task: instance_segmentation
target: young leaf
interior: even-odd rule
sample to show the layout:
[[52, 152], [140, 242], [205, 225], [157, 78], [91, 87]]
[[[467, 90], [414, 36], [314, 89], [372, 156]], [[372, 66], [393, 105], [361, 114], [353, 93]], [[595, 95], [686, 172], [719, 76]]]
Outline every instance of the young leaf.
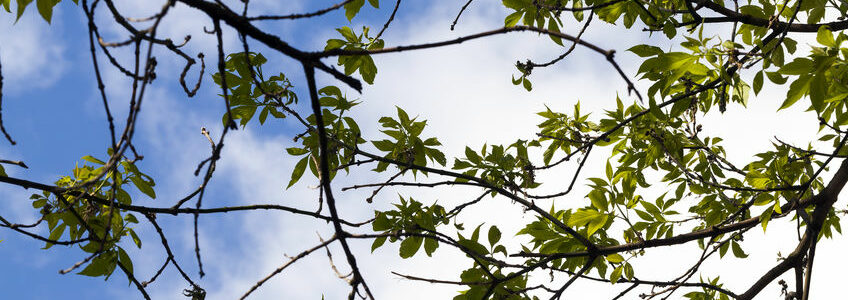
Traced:
[[345, 13], [346, 18], [350, 21], [356, 16], [362, 7], [363, 5], [364, 7], [365, 0], [354, 0], [344, 5]]
[[383, 245], [387, 239], [387, 237], [383, 236], [384, 237], [380, 237], [376, 238], [372, 244], [371, 250], [372, 254], [375, 250]]
[[836, 45], [835, 41], [833, 37], [833, 33], [829, 30], [828, 26], [820, 26], [817, 33], [816, 40], [821, 44], [825, 46], [831, 47], [835, 47]]
[[16, 22], [20, 19], [26, 8], [33, 0], [16, 0], [17, 6]]
[[305, 156], [307, 157], [302, 158], [296, 165], [292, 173], [291, 179], [286, 188], [287, 189], [294, 185], [302, 176], [306, 168], [308, 160], [309, 160], [310, 156]]
[[611, 262], [612, 263], [619, 263], [624, 261], [624, 259], [620, 254], [614, 253], [615, 254], [611, 254], [606, 257], [607, 261]]
[[146, 181], [137, 176], [133, 176], [129, 178], [135, 186], [142, 192], [151, 198], [155, 199], [156, 197], [155, 192], [149, 183]]
[[419, 237], [409, 237], [402, 241], [400, 246], [399, 253], [400, 257], [405, 259], [413, 256], [419, 249], [422, 243], [423, 238]]
[[753, 89], [756, 96], [759, 93], [762, 88], [763, 84], [763, 72], [759, 72], [754, 76], [753, 83]]
[[740, 258], [747, 258], [748, 256], [742, 249], [738, 243], [734, 241], [734, 242], [730, 243], [732, 244], [732, 250], [735, 257]]
[[512, 27], [516, 25], [520, 20], [524, 13], [525, 12], [519, 11], [518, 11], [508, 15], [505, 19], [505, 27]]
[[52, 16], [52, 12], [55, 5], [59, 3], [60, 0], [38, 0], [36, 5], [39, 13], [46, 22], [51, 23]]
[[489, 231], [488, 234], [488, 239], [489, 243], [493, 246], [499, 241], [501, 237], [501, 233], [499, 229], [495, 226], [491, 226]]
[[424, 246], [425, 252], [428, 256], [432, 256], [432, 255], [438, 247], [438, 241], [434, 239], [429, 238], [425, 238], [424, 241]]

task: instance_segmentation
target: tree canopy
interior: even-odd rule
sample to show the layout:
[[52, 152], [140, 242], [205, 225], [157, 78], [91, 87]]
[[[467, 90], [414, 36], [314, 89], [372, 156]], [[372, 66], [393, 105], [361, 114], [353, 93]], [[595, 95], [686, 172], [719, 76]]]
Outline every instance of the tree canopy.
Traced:
[[[349, 299], [374, 299], [383, 287], [371, 282], [362, 261], [378, 250], [397, 249], [392, 255], [438, 265], [437, 250], [461, 253], [463, 270], [448, 278], [392, 272], [397, 278], [420, 282], [422, 296], [433, 283], [457, 289], [453, 299], [559, 299], [584, 281], [616, 289], [614, 299], [753, 299], [771, 285], [789, 299], [810, 299], [817, 242], [841, 234], [841, 216], [848, 213], [837, 200], [848, 178], [848, 48], [841, 47], [848, 38], [848, 2], [820, 0], [750, 1], [692, 0], [502, 0], [502, 28], [402, 45], [384, 37], [399, 17], [416, 18], [402, 0], [347, 0], [294, 14], [256, 13], [252, 1], [167, 0], [153, 15], [139, 16], [111, 0], [77, 1], [59, 7], [60, 0], [0, 0], [8, 19], [32, 13], [51, 23], [55, 9], [82, 10], [88, 41], [77, 45], [87, 52], [92, 77], [105, 121], [103, 152], [84, 155], [66, 175], [43, 182], [13, 168], [28, 168], [28, 162], [0, 157], [0, 183], [28, 189], [37, 221], [23, 224], [0, 212], [0, 225], [8, 231], [43, 242], [46, 256], [62, 245], [81, 259], [69, 261], [59, 272], [110, 279], [117, 271], [147, 299], [147, 291], [165, 271], [177, 271], [187, 297], [200, 300], [208, 296], [201, 280], [205, 271], [203, 219], [216, 215], [270, 210], [272, 218], [304, 218], [319, 222], [305, 223], [304, 232], [329, 228], [330, 236], [289, 242], [304, 247], [268, 274], [256, 274], [255, 285], [242, 293], [244, 299], [309, 256], [328, 256], [332, 271], [349, 286]], [[609, 78], [592, 88], [619, 92], [617, 97], [590, 100], [607, 109], [589, 112], [578, 102], [567, 111], [554, 104], [537, 112], [538, 125], [502, 144], [441, 145], [443, 133], [428, 128], [427, 116], [405, 109], [402, 100], [359, 98], [359, 93], [380, 84], [379, 57], [446, 48], [507, 35], [528, 35], [547, 42], [559, 56], [489, 62], [514, 65], [513, 74], [500, 74], [531, 98], [539, 77], [579, 76], [583, 70], [551, 71], [579, 48], [595, 57], [593, 68], [608, 68]], [[178, 87], [186, 99], [210, 90], [221, 112], [220, 123], [200, 131], [210, 148], [192, 170], [197, 187], [179, 194], [162, 194], [143, 162], [145, 150], [135, 137], [154, 84]], [[295, 144], [279, 153], [294, 166], [277, 191], [283, 196], [291, 188], [310, 187], [313, 198], [296, 202], [260, 198], [242, 206], [204, 202], [233, 134], [281, 122]], [[766, 150], [742, 159], [728, 155], [722, 133], [704, 129], [704, 119], [747, 109], [752, 101], [773, 102], [776, 110], [801, 109], [814, 116], [784, 121], [819, 127], [800, 144], [773, 137]], [[775, 260], [764, 271], [735, 268], [727, 272], [744, 272], [751, 282], [728, 284], [717, 274], [702, 273], [702, 267], [726, 259], [750, 259], [752, 245], [744, 239], [757, 231], [780, 237], [792, 250], [786, 254], [756, 253]], [[191, 37], [167, 36], [163, 23], [179, 5], [205, 17], [193, 24], [215, 39], [207, 53], [190, 51]], [[639, 261], [652, 252], [695, 244], [675, 274], [658, 274]], [[292, 44], [280, 27], [332, 17], [333, 23], [312, 23], [322, 49]], [[625, 44], [584, 35], [593, 26], [606, 26], [644, 37], [640, 43]], [[451, 4], [453, 23], [426, 26], [463, 27], [463, 15], [483, 4], [470, 0]], [[174, 216], [193, 225], [190, 242], [168, 235], [177, 225], [160, 221]], [[157, 257], [157, 272], [141, 273], [132, 246]], [[368, 120], [355, 113], [365, 103], [393, 108], [392, 114]], [[17, 132], [0, 117], [0, 128], [11, 148], [28, 132]], [[514, 209], [490, 212], [482, 222], [473, 214], [491, 202], [501, 202]], [[272, 60], [286, 59], [299, 65], [292, 72], [273, 68]], [[373, 13], [386, 19], [360, 28], [356, 20]], [[638, 59], [638, 69], [630, 70], [618, 61], [624, 54]], [[563, 91], [555, 101], [576, 101], [575, 91]], [[355, 206], [370, 212], [365, 219], [342, 208]], [[762, 96], [770, 89], [786, 90], [780, 99]], [[237, 39], [238, 49], [226, 49], [226, 38]], [[187, 245], [193, 249], [190, 257], [173, 249]], [[3, 99], [3, 66], [0, 60], [0, 106]], [[487, 118], [485, 108], [463, 113]], [[370, 252], [351, 245], [364, 241], [370, 245]], [[125, 97], [116, 97], [106, 89], [124, 90]], [[330, 246], [342, 255], [333, 261]], [[111, 40], [115, 27], [123, 39]], [[750, 123], [732, 125], [743, 131]], [[476, 79], [466, 78], [470, 90]], [[596, 295], [573, 295], [592, 300]]]

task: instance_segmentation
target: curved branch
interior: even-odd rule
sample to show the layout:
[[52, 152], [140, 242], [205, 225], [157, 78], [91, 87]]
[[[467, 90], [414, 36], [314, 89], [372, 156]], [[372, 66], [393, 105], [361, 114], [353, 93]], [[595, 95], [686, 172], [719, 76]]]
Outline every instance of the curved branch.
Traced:
[[709, 9], [726, 17], [708, 18], [703, 18], [703, 23], [738, 22], [755, 26], [771, 28], [779, 31], [794, 32], [817, 32], [819, 28], [826, 26], [833, 31], [840, 31], [848, 29], [848, 20], [833, 22], [813, 24], [807, 24], [789, 23], [778, 21], [772, 21], [736, 12], [710, 0], [697, 0], [693, 2]]
[[630, 79], [626, 76], [618, 64], [614, 59], [615, 50], [606, 50], [579, 38], [564, 33], [552, 31], [542, 28], [530, 26], [514, 26], [512, 27], [506, 27], [461, 37], [455, 39], [437, 42], [412, 45], [407, 45], [370, 50], [355, 50], [335, 49], [319, 52], [313, 52], [306, 54], [311, 57], [316, 58], [321, 58], [345, 55], [363, 55], [393, 53], [407, 51], [435, 48], [462, 43], [466, 41], [477, 39], [490, 36], [512, 32], [528, 31], [546, 34], [574, 42], [590, 49], [604, 56], [608, 62], [612, 65], [627, 84], [628, 88], [628, 92], [635, 92], [641, 100], [641, 96]]
[[270, 20], [288, 20], [304, 18], [309, 18], [322, 15], [332, 11], [340, 8], [355, 0], [346, 0], [329, 7], [312, 12], [306, 13], [299, 13], [287, 15], [281, 15], [277, 16], [269, 15], [264, 15], [252, 17], [247, 17], [247, 21]]
[[360, 81], [320, 62], [312, 60], [308, 54], [293, 47], [276, 36], [270, 34], [252, 25], [249, 20], [235, 13], [230, 10], [213, 3], [201, 0], [177, 0], [201, 11], [214, 19], [218, 19], [224, 22], [240, 33], [250, 37], [283, 54], [304, 63], [308, 61], [313, 67], [329, 74], [358, 91], [362, 91], [362, 85]]

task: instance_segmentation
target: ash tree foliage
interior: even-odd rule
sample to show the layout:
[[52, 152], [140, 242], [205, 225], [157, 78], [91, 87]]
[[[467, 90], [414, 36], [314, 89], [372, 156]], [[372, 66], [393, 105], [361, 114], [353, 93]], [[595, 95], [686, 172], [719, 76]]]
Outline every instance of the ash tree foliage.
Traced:
[[[559, 299], [579, 281], [603, 282], [621, 291], [615, 299], [645, 298], [752, 299], [768, 286], [782, 286], [786, 299], [809, 299], [817, 241], [841, 233], [839, 194], [848, 179], [848, 131], [848, 48], [843, 48], [848, 11], [846, 2], [819, 0], [504, 0], [503, 27], [460, 37], [400, 46], [382, 37], [404, 5], [400, 0], [346, 0], [316, 11], [287, 15], [252, 15], [249, 1], [228, 5], [218, 1], [167, 0], [159, 12], [139, 22], [116, 8], [112, 0], [81, 0], [62, 9], [82, 9], [87, 17], [92, 71], [108, 121], [110, 142], [103, 153], [91, 153], [55, 182], [37, 182], [8, 176], [0, 165], [0, 182], [37, 191], [29, 200], [42, 217], [32, 225], [0, 218], [4, 228], [44, 242], [47, 253], [56, 245], [74, 246], [83, 259], [60, 272], [108, 278], [120, 272], [148, 299], [146, 290], [166, 268], [176, 269], [185, 281], [185, 296], [202, 300], [207, 293], [196, 281], [205, 274], [196, 221], [204, 215], [263, 209], [276, 211], [282, 219], [295, 214], [329, 222], [336, 234], [304, 249], [244, 293], [245, 298], [285, 268], [329, 245], [339, 245], [345, 256], [339, 264], [352, 271], [344, 279], [350, 286], [349, 298], [373, 299], [375, 289], [360, 262], [365, 253], [350, 248], [350, 240], [370, 240], [372, 251], [396, 243], [399, 257], [426, 259], [437, 251], [457, 251], [466, 257], [465, 270], [451, 278], [427, 278], [425, 274], [395, 274], [401, 278], [453, 286], [460, 290], [453, 299]], [[538, 112], [539, 126], [508, 145], [467, 146], [459, 157], [449, 157], [424, 117], [397, 106], [394, 113], [375, 120], [355, 119], [352, 114], [363, 101], [356, 93], [369, 87], [380, 73], [373, 56], [441, 47], [513, 32], [545, 39], [562, 53], [561, 57], [519, 60], [511, 79], [516, 89], [533, 90], [534, 70], [556, 64], [578, 47], [587, 48], [612, 71], [621, 97], [603, 100], [609, 109], [597, 112], [545, 110]], [[219, 89], [224, 129], [218, 134], [202, 131], [212, 146], [207, 159], [199, 162], [195, 175], [203, 179], [200, 187], [183, 195], [166, 195], [177, 202], [140, 207], [129, 193], [157, 199], [155, 180], [143, 172], [133, 137], [148, 85], [178, 84], [190, 98], [202, 87]], [[297, 146], [285, 149], [287, 157], [295, 162], [287, 187], [317, 182], [315, 212], [258, 199], [255, 205], [217, 207], [202, 203], [208, 181], [214, 176], [226, 135], [240, 128], [262, 126], [275, 121], [298, 125]], [[775, 140], [770, 149], [741, 162], [728, 160], [721, 136], [705, 136], [699, 123], [705, 115], [746, 109], [746, 104], [767, 86], [789, 86], [781, 102], [780, 109], [799, 106], [815, 113], [821, 130], [803, 146]], [[742, 289], [729, 289], [719, 276], [705, 276], [698, 269], [712, 257], [748, 257], [744, 235], [755, 230], [788, 237], [796, 233], [772, 232], [768, 224], [785, 221], [798, 227], [793, 251], [780, 257], [765, 273], [750, 272], [751, 282]], [[296, 22], [311, 18], [326, 18], [341, 10], [349, 23], [363, 10], [391, 10], [389, 19], [372, 27], [340, 26], [323, 49], [299, 49], [256, 25], [265, 22]], [[172, 38], [159, 34], [161, 22], [177, 2], [207, 15], [217, 42], [217, 53], [186, 53]], [[695, 262], [670, 278], [645, 280], [654, 274], [633, 264], [651, 251], [692, 243], [701, 247]], [[524, 215], [527, 222], [518, 232], [503, 232], [496, 218], [485, 224], [468, 223], [461, 213], [488, 201], [510, 201], [524, 209], [502, 213]], [[163, 213], [194, 219], [195, 258], [174, 257], [166, 229], [155, 218]], [[601, 21], [654, 37], [658, 44], [617, 45], [617, 50], [582, 36], [586, 28]], [[458, 196], [462, 201], [439, 201], [411, 194], [392, 195], [381, 190], [395, 185], [421, 188], [471, 186], [480, 193]], [[1, 0], [0, 5], [14, 18], [35, 11], [49, 23], [58, 0]], [[136, 273], [126, 247], [164, 248], [161, 267], [153, 274]], [[115, 68], [132, 81], [130, 101], [110, 100], [104, 90], [104, 68]], [[340, 201], [360, 201], [367, 206], [377, 198], [394, 203], [391, 209], [374, 211], [372, 220], [352, 220], [336, 207]], [[178, 83], [155, 82], [157, 67], [151, 49], [185, 61]], [[268, 58], [282, 55], [301, 63], [303, 71], [285, 74], [266, 66]], [[99, 27], [114, 21], [131, 37], [121, 41], [103, 41]], [[222, 37], [225, 26], [234, 29], [243, 49], [230, 54], [223, 51]], [[620, 51], [629, 51], [642, 59], [638, 70], [623, 70], [615, 60]], [[335, 184], [340, 176], [381, 179], [343, 188]], [[476, 6], [473, 0], [456, 4], [456, 22], [443, 26], [462, 26], [462, 13]], [[109, 109], [120, 104], [129, 108], [125, 122], [112, 117]], [[343, 192], [354, 188], [373, 191], [368, 199], [354, 199]], [[128, 48], [135, 54], [131, 62], [116, 60], [111, 52]], [[604, 147], [612, 155], [587, 165], [587, 157]], [[569, 178], [542, 179], [551, 169], [566, 169]], [[140, 238], [135, 229], [151, 225], [158, 236]], [[317, 86], [316, 73], [331, 75], [333, 85]], [[364, 124], [381, 128], [377, 136], [366, 136], [360, 129]], [[799, 36], [815, 36], [808, 50], [800, 50]], [[582, 175], [587, 167], [602, 170], [600, 178]], [[590, 187], [586, 195], [570, 193], [576, 184]], [[25, 162], [2, 160], [6, 167], [26, 167]], [[555, 185], [555, 193], [536, 192], [544, 185]], [[783, 274], [794, 275], [794, 282], [774, 281]], [[198, 274], [186, 272], [187, 261], [197, 266]], [[273, 55], [250, 50], [263, 44]], [[15, 133], [2, 130], [11, 146]], [[114, 18], [93, 18], [98, 10]], [[646, 83], [647, 91], [635, 87], [635, 81]], [[37, 235], [37, 228], [47, 228], [49, 235]], [[565, 200], [579, 205], [563, 210]], [[661, 46], [674, 37], [674, 47]], [[110, 64], [96, 64], [105, 55]]]

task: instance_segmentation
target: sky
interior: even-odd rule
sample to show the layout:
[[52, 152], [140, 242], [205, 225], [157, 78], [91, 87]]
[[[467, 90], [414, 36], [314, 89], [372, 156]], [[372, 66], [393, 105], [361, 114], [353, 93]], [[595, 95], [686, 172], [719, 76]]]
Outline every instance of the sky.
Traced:
[[[512, 33], [444, 48], [375, 56], [379, 71], [375, 82], [361, 93], [342, 87], [348, 97], [362, 100], [353, 112], [367, 138], [382, 139], [376, 118], [395, 115], [395, 105], [429, 122], [423, 136], [438, 136], [448, 157], [460, 155], [466, 145], [478, 149], [484, 144], [505, 144], [533, 137], [540, 118], [534, 115], [546, 107], [568, 112], [579, 99], [583, 111], [598, 114], [614, 105], [616, 95], [633, 102], [615, 71], [597, 54], [578, 47], [571, 56], [553, 67], [534, 70], [532, 93], [510, 83], [515, 61], [551, 59], [563, 51], [546, 38], [530, 33]], [[51, 26], [42, 21], [33, 7], [16, 23], [12, 14], [0, 14], [0, 57], [4, 79], [3, 118], [17, 145], [0, 142], [0, 158], [25, 161], [30, 169], [5, 167], [10, 176], [50, 183], [69, 172], [84, 154], [103, 158], [109, 144], [105, 116], [95, 84], [83, 12], [69, 0], [57, 5]], [[219, 135], [224, 106], [207, 68], [199, 94], [188, 99], [176, 81], [183, 66], [178, 58], [157, 49], [157, 78], [147, 91], [134, 143], [145, 158], [137, 165], [156, 179], [157, 200], [133, 193], [136, 204], [167, 207], [195, 189], [202, 180], [192, 174], [197, 164], [209, 155], [209, 144], [199, 131], [202, 126]], [[197, 282], [208, 291], [208, 299], [236, 299], [257, 281], [301, 251], [333, 235], [330, 225], [299, 216], [276, 212], [241, 212], [200, 217], [200, 240], [206, 276]], [[297, 123], [288, 119], [252, 125], [229, 134], [219, 166], [203, 200], [206, 207], [276, 202], [304, 209], [316, 209], [317, 181], [307, 173], [295, 187], [285, 189], [295, 162], [283, 150], [297, 145], [292, 138], [302, 131]], [[77, 248], [56, 246], [45, 252], [43, 244], [7, 230], [0, 231], [0, 291], [9, 299], [40, 299], [58, 297], [85, 299], [141, 298], [119, 273], [107, 280], [57, 272], [85, 257]], [[704, 119], [704, 134], [724, 137], [730, 161], [749, 161], [753, 154], [770, 148], [775, 137], [801, 146], [816, 138], [816, 117], [798, 108], [776, 112], [786, 90], [769, 86], [744, 109], [735, 105], [723, 114], [708, 114]], [[456, 280], [460, 271], [470, 266], [461, 253], [443, 246], [430, 258], [399, 259], [395, 243], [370, 253], [370, 241], [351, 241], [364, 275], [378, 299], [440, 299], [453, 297], [458, 288], [402, 280], [389, 272]], [[507, 12], [498, 1], [472, 3], [453, 32], [449, 26], [462, 4], [455, 1], [406, 1], [384, 36], [388, 46], [443, 40], [500, 27]], [[777, 252], [788, 254], [795, 245], [793, 223], [785, 220], [770, 223], [767, 237], [756, 227], [742, 244], [751, 257], [744, 259], [710, 259], [699, 274], [705, 277], [719, 276], [732, 291], [742, 291], [776, 262]], [[256, 299], [340, 299], [348, 294], [347, 284], [336, 277], [324, 251], [307, 257], [263, 286], [250, 297]], [[367, 7], [349, 24], [340, 11], [307, 21], [259, 23], [299, 49], [322, 50], [324, 41], [337, 35], [331, 28], [342, 26], [379, 28], [388, 16], [386, 9], [379, 11]], [[350, 220], [366, 220], [377, 210], [387, 209], [399, 194], [451, 207], [476, 197], [481, 192], [474, 188], [428, 189], [384, 189], [371, 205], [364, 201], [370, 190], [336, 191], [341, 214]], [[183, 51], [207, 54], [207, 66], [215, 66], [215, 39], [202, 31], [212, 26], [210, 20], [178, 4], [163, 22], [159, 33], [180, 42], [187, 33], [193, 37]], [[640, 61], [625, 49], [633, 44], [651, 42], [670, 50], [673, 43], [637, 30], [625, 31], [596, 20], [583, 37], [605, 48], [616, 49], [619, 63], [627, 74], [634, 77]], [[634, 265], [641, 279], [673, 279], [696, 260], [694, 244], [671, 249], [655, 249]], [[521, 208], [497, 196], [462, 214], [466, 224], [497, 224], [508, 238], [534, 217], [519, 213]], [[838, 292], [841, 264], [833, 263], [847, 243], [839, 237], [819, 243], [812, 289], [814, 299]], [[158, 217], [182, 267], [196, 279], [191, 217]], [[165, 254], [151, 225], [136, 227], [145, 245], [139, 250], [126, 243], [138, 277], [146, 281], [164, 261]], [[38, 218], [27, 197], [34, 191], [0, 185], [0, 213], [22, 224]], [[299, 112], [309, 112], [299, 63], [254, 43], [250, 46], [270, 59], [265, 69], [287, 74], [301, 97]], [[331, 5], [331, 1], [251, 1], [254, 14], [304, 12]], [[103, 73], [117, 121], [126, 116], [127, 80], [110, 68]], [[154, 299], [178, 299], [187, 286], [171, 266], [148, 290]], [[597, 285], [580, 281], [565, 294], [581, 298], [611, 298], [626, 286]], [[143, 17], [162, 6], [158, 1], [118, 2], [127, 16]], [[127, 37], [101, 8], [97, 16], [105, 39], [114, 41]], [[361, 169], [355, 176], [339, 176], [333, 185], [337, 188], [382, 180]], [[557, 202], [557, 207], [580, 207], [588, 189], [579, 182], [574, 192]], [[597, 151], [589, 160], [583, 178], [597, 176], [609, 152]], [[540, 175], [548, 183], [564, 182], [576, 165], [568, 165], [563, 169]], [[226, 52], [242, 51], [235, 33], [225, 28], [224, 40]], [[765, 300], [779, 297], [779, 286], [774, 282], [760, 294]], [[337, 266], [348, 271], [338, 244], [330, 247]], [[339, 85], [331, 77], [319, 74], [319, 85]], [[121, 61], [129, 61], [131, 52], [116, 53]], [[577, 24], [566, 24], [565, 32], [578, 31]], [[188, 75], [191, 82], [198, 76], [195, 68]], [[648, 82], [638, 82], [641, 91], [647, 91]], [[634, 298], [645, 288], [629, 294]]]

